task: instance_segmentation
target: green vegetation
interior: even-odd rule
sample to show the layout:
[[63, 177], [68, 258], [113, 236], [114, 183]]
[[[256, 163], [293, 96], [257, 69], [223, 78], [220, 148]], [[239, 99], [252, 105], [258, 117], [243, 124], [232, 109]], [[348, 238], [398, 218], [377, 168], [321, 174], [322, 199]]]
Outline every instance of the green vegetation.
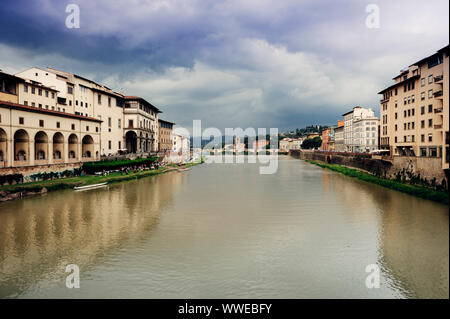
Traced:
[[318, 148], [321, 146], [322, 142], [320, 135], [315, 137], [304, 140], [301, 146], [304, 149], [311, 149]]
[[[6, 185], [0, 186], [0, 191], [4, 191], [12, 193], [23, 192], [40, 192], [44, 187], [49, 191], [68, 189], [72, 189], [77, 186], [82, 186], [106, 182], [109, 184], [123, 181], [134, 180], [167, 172], [175, 170], [175, 168], [160, 167], [159, 169], [145, 171], [131, 172], [127, 174], [119, 172], [112, 173], [106, 176], [90, 175], [81, 176], [59, 179], [34, 182], [12, 185]], [[174, 165], [177, 167], [191, 167], [200, 163], [189, 163], [182, 166]]]
[[149, 158], [140, 158], [133, 160], [106, 160], [95, 162], [87, 162], [83, 164], [82, 169], [84, 171], [88, 174], [92, 174], [96, 172], [100, 172], [104, 170], [116, 170], [120, 168], [125, 167], [144, 165], [150, 165], [156, 161], [158, 157], [151, 157]]
[[323, 168], [326, 168], [357, 179], [379, 185], [387, 188], [430, 200], [446, 204], [449, 205], [449, 193], [442, 191], [437, 191], [429, 188], [407, 184], [397, 181], [374, 176], [368, 173], [364, 172], [360, 170], [350, 168], [334, 164], [327, 164], [315, 161], [305, 160], [308, 162]]

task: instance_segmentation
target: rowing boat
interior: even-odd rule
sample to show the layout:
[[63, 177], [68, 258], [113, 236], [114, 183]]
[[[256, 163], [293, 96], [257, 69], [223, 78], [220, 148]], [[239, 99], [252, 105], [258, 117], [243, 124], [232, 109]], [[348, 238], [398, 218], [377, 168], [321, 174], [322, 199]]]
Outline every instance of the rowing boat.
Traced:
[[105, 183], [92, 184], [83, 186], [80, 186], [74, 187], [74, 190], [84, 190], [96, 188], [107, 186], [107, 182], [103, 182]]

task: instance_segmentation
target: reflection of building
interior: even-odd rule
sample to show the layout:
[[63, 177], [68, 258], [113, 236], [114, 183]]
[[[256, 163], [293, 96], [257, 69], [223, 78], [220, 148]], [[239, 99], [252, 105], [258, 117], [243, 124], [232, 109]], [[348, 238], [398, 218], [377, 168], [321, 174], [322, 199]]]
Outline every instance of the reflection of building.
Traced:
[[0, 102], [0, 167], [17, 167], [80, 162], [96, 160], [100, 158], [99, 150], [100, 136], [99, 130], [101, 121], [95, 118], [63, 112], [56, 109], [56, 96], [57, 91], [38, 83], [0, 72], [0, 99], [5, 100]]
[[352, 110], [344, 114], [343, 113], [344, 121], [344, 147], [345, 151], [350, 152], [358, 152], [360, 145], [355, 143], [360, 137], [361, 130], [366, 130], [358, 123], [355, 127], [354, 123], [362, 119], [370, 118], [376, 120], [375, 115], [372, 109], [368, 108], [363, 108], [359, 106], [355, 106]]
[[[61, 262], [66, 260], [75, 263], [81, 268], [96, 265], [108, 253], [122, 247], [124, 242], [140, 242], [142, 238], [150, 236], [159, 222], [159, 217], [166, 209], [185, 178], [185, 174], [167, 173], [155, 177], [142, 179], [138, 181], [120, 183], [110, 187], [110, 192], [104, 189], [85, 192], [56, 192], [49, 196], [12, 202], [1, 208], [0, 221], [0, 267], [2, 275], [0, 279], [0, 299], [16, 293], [25, 292], [32, 283], [43, 278], [64, 278], [65, 266], [61, 268]], [[24, 276], [31, 280], [23, 281]]]
[[158, 120], [159, 130], [159, 151], [164, 152], [171, 151], [173, 146], [172, 133], [174, 123], [160, 119]]
[[433, 157], [442, 158], [442, 168], [448, 170], [450, 157], [449, 144], [450, 138], [449, 125], [449, 48], [448, 45], [435, 53], [411, 65], [394, 78], [395, 83], [378, 93], [383, 95], [380, 104], [380, 115], [381, 119], [380, 128], [380, 148], [388, 150], [391, 155]]

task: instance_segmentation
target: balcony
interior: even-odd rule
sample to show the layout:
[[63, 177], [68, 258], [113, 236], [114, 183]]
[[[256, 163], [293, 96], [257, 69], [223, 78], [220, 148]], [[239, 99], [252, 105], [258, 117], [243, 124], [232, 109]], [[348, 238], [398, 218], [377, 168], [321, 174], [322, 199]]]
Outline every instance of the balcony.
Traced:
[[9, 92], [0, 90], [0, 101], [4, 101], [14, 103], [18, 103], [18, 96], [16, 94]]
[[434, 78], [434, 82], [437, 83], [443, 80], [443, 75], [438, 75], [440, 76], [435, 76]]
[[434, 113], [442, 113], [443, 111], [443, 107], [439, 108], [435, 108], [434, 110]]
[[441, 124], [435, 124], [434, 127], [434, 129], [442, 129], [443, 125]]
[[382, 99], [381, 98], [380, 103], [385, 103], [389, 101], [389, 96], [388, 98]]
[[443, 95], [443, 91], [441, 90], [434, 92], [433, 95], [435, 98], [438, 97], [444, 96]]

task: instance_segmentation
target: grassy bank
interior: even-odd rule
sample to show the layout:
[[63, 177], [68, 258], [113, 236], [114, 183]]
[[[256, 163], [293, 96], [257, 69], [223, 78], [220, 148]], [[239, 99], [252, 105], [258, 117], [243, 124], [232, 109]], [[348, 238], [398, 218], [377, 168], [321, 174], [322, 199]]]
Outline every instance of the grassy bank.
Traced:
[[[82, 186], [106, 182], [109, 184], [124, 181], [134, 180], [159, 174], [175, 170], [177, 168], [171, 167], [161, 167], [155, 170], [143, 171], [139, 171], [135, 173], [131, 172], [128, 174], [117, 172], [104, 176], [90, 175], [73, 177], [69, 178], [50, 180], [25, 183], [21, 184], [0, 186], [0, 191], [5, 191], [10, 193], [25, 192], [39, 192], [45, 187], [48, 191], [52, 191], [66, 189], [72, 189], [77, 186]], [[200, 163], [189, 163], [183, 166], [175, 166], [178, 167], [192, 167]]]
[[438, 202], [449, 205], [449, 193], [445, 192], [437, 191], [429, 188], [407, 184], [392, 180], [381, 178], [359, 170], [346, 167], [334, 164], [328, 164], [320, 162], [307, 160], [305, 161], [323, 168], [329, 169], [354, 178], [364, 181], [379, 185], [387, 188], [405, 193], [422, 198]]

